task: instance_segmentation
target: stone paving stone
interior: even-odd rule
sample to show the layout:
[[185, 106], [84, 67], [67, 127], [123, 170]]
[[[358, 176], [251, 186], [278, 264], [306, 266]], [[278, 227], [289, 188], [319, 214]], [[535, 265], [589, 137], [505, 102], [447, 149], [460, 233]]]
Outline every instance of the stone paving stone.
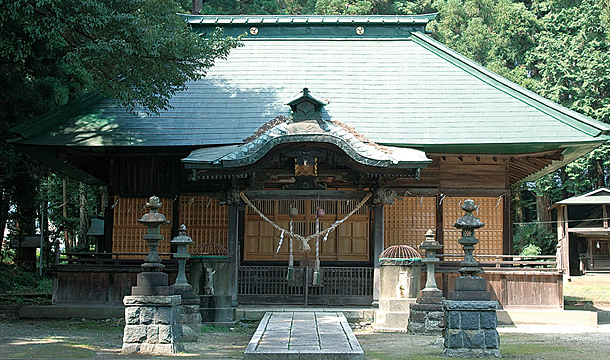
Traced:
[[326, 311], [304, 312], [289, 312], [267, 312], [261, 321], [244, 354], [244, 360], [358, 360], [363, 359], [363, 352], [346, 319], [342, 313]]

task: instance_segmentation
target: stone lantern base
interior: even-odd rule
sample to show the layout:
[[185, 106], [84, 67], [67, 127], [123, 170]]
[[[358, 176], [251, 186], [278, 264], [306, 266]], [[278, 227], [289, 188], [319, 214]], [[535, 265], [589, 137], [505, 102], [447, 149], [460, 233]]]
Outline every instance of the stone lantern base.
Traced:
[[443, 356], [452, 357], [469, 358], [492, 357], [501, 357], [499, 349], [500, 341], [497, 329], [497, 318], [496, 311], [498, 304], [496, 301], [462, 301], [444, 300], [443, 305], [445, 312], [445, 318], [444, 343]]
[[417, 300], [417, 302], [410, 305], [410, 314], [408, 328], [409, 333], [428, 335], [441, 335], [444, 325], [444, 315], [443, 302], [444, 298], [441, 291], [438, 289], [423, 289]]
[[147, 295], [149, 296], [126, 296], [123, 301], [125, 305], [125, 324], [122, 350], [122, 354], [131, 354], [136, 353], [152, 355], [167, 355], [176, 353], [185, 350], [179, 340], [182, 335], [182, 328], [178, 322], [179, 314], [179, 307], [183, 303], [180, 295], [161, 296]]

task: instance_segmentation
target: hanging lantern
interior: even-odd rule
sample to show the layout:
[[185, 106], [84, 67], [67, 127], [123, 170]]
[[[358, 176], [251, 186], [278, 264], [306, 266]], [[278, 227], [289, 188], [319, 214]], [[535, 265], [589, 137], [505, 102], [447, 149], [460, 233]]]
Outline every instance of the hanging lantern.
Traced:
[[324, 209], [320, 207], [318, 207], [316, 212], [316, 216], [319, 218], [324, 217], [326, 214]]
[[292, 204], [289, 210], [289, 216], [292, 218], [297, 217], [299, 213], [297, 208], [293, 205]]

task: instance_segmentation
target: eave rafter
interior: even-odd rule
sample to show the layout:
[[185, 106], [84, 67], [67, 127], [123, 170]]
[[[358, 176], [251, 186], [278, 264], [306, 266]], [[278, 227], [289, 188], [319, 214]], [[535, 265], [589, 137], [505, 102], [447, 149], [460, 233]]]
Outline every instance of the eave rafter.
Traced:
[[534, 173], [538, 172], [550, 165], [555, 161], [563, 161], [563, 156], [561, 153], [564, 149], [556, 149], [554, 150], [523, 154], [457, 154], [435, 153], [428, 153], [427, 155], [432, 158], [442, 159], [444, 161], [457, 159], [460, 162], [467, 162], [471, 164], [481, 163], [481, 165], [493, 163], [504, 162], [507, 168], [507, 174], [511, 184], [520, 181]]

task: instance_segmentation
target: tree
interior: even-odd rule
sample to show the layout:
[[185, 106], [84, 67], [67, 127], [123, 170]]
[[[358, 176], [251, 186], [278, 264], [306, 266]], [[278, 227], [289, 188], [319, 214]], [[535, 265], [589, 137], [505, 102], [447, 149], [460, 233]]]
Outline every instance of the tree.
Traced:
[[59, 107], [85, 93], [94, 92], [116, 100], [129, 108], [141, 107], [149, 112], [154, 113], [167, 108], [172, 95], [186, 88], [188, 82], [202, 77], [217, 59], [226, 57], [231, 49], [239, 45], [239, 39], [224, 38], [219, 30], [204, 38], [191, 31], [187, 23], [176, 12], [180, 3], [171, 0], [0, 0], [0, 135], [0, 195], [2, 199], [1, 228], [10, 216], [21, 229], [32, 227], [25, 222], [33, 223], [34, 196], [17, 197], [19, 193], [34, 194], [39, 187], [38, 180], [44, 175], [37, 166], [6, 144], [9, 128]]
[[[540, 19], [541, 29], [536, 35], [536, 47], [528, 53], [528, 66], [534, 87], [534, 91], [566, 107], [603, 122], [610, 123], [610, 61], [609, 50], [610, 32], [604, 24], [608, 15], [608, 7], [605, 2], [596, 0], [551, 0], [535, 2], [532, 7]], [[539, 192], [550, 197], [552, 202], [602, 186], [607, 186], [610, 169], [610, 155], [608, 146], [602, 146], [589, 154], [569, 164], [561, 170], [538, 181]]]

